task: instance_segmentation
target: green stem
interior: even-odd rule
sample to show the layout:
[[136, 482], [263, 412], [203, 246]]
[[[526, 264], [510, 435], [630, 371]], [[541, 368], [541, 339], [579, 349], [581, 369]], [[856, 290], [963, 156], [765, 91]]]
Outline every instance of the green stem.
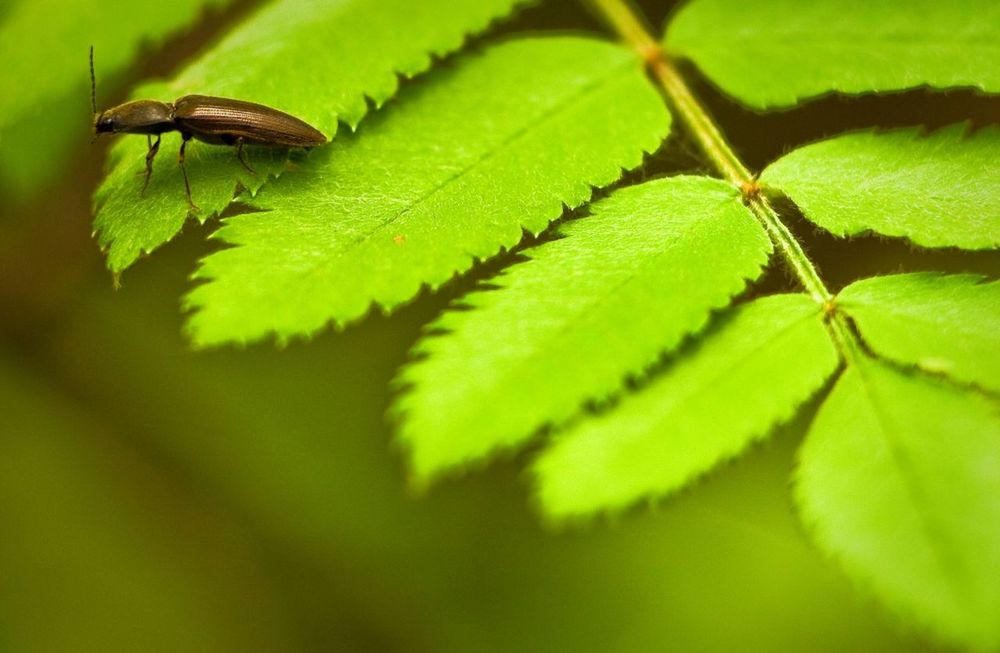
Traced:
[[656, 40], [627, 0], [589, 0], [600, 16], [608, 22], [623, 41], [639, 53], [646, 62], [650, 72], [659, 83], [676, 113], [708, 159], [722, 177], [739, 188], [749, 209], [765, 229], [784, 260], [806, 292], [832, 316], [828, 322], [832, 336], [847, 359], [853, 359], [862, 349], [843, 315], [834, 310], [834, 297], [822, 280], [816, 268], [799, 243], [761, 192], [754, 176], [738, 157], [724, 137], [711, 116], [699, 101]]
[[[668, 60], [662, 50], [658, 48], [653, 52], [653, 58], [646, 59], [652, 73], [657, 79], [685, 126], [723, 178], [737, 186], [743, 188], [754, 183], [754, 177], [735, 153], [722, 135], [712, 118], [701, 105], [681, 76]], [[617, 4], [612, 1], [607, 4]]]

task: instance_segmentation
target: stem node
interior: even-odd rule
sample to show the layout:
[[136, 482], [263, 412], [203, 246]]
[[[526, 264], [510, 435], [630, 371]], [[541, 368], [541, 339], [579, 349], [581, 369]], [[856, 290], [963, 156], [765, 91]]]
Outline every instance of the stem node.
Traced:
[[664, 49], [658, 43], [644, 43], [637, 45], [637, 50], [646, 65], [648, 69], [652, 70], [660, 61], [665, 60], [666, 56]]
[[744, 202], [744, 203], [748, 204], [759, 197], [762, 189], [760, 184], [755, 179], [750, 181], [742, 181], [739, 186]]
[[671, 106], [708, 159], [722, 177], [739, 189], [745, 204], [768, 234], [772, 242], [804, 290], [821, 306], [831, 335], [846, 359], [851, 360], [860, 349], [860, 343], [837, 310], [835, 299], [820, 277], [818, 271], [799, 243], [766, 198], [758, 181], [736, 154], [708, 112], [689, 87], [658, 40], [652, 36], [640, 17], [627, 0], [588, 0], [624, 42], [642, 57], [651, 76], [658, 82]]

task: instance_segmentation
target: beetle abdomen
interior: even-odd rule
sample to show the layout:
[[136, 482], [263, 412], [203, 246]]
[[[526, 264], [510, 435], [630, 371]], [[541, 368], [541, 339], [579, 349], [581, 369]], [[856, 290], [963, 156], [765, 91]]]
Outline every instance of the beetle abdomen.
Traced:
[[324, 144], [327, 139], [323, 134], [307, 123], [295, 117], [264, 105], [232, 99], [198, 95], [187, 95], [174, 102], [174, 119], [180, 130], [191, 134], [200, 140], [223, 143], [241, 138], [248, 143], [289, 147], [311, 147]]

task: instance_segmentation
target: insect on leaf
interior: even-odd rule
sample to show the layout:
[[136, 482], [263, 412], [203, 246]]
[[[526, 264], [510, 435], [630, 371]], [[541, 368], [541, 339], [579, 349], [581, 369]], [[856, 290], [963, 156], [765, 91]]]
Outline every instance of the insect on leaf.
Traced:
[[591, 187], [608, 185], [658, 147], [669, 128], [669, 116], [659, 95], [644, 76], [640, 62], [629, 50], [590, 38], [562, 37], [512, 40], [457, 59], [403, 92], [394, 105], [366, 122], [359, 131], [313, 153], [306, 165], [269, 185], [248, 204], [261, 212], [229, 217], [216, 235], [231, 246], [203, 259], [197, 278], [208, 281], [191, 292], [188, 305], [197, 310], [189, 323], [197, 344], [253, 341], [273, 332], [280, 339], [308, 335], [330, 322], [343, 323], [362, 316], [374, 302], [387, 311], [412, 298], [424, 284], [434, 289], [475, 262], [518, 244], [524, 230], [538, 234], [568, 206], [579, 206], [591, 196]]
[[[144, 84], [133, 96], [171, 101], [186, 94], [201, 94], [240, 99], [269, 106], [301, 118], [332, 139], [341, 121], [354, 126], [367, 114], [366, 97], [380, 105], [396, 93], [399, 75], [411, 76], [429, 69], [432, 59], [460, 48], [466, 35], [484, 30], [490, 22], [524, 3], [518, 0], [399, 0], [320, 2], [309, 0], [279, 0], [265, 6], [169, 83]], [[180, 171], [170, 154], [159, 160], [145, 198], [140, 197], [146, 142], [140, 137], [121, 137], [113, 152], [111, 171], [96, 195], [96, 229], [100, 246], [108, 249], [108, 267], [117, 273], [177, 234], [189, 214]], [[254, 192], [271, 176], [279, 175], [285, 164], [285, 152], [249, 147], [248, 154], [256, 175], [247, 172], [234, 158], [232, 149], [195, 142], [188, 147], [188, 168], [194, 201], [201, 209], [196, 218], [204, 221], [230, 204], [238, 184]], [[180, 136], [168, 133], [160, 149], [168, 153], [179, 149]]]
[[[86, 117], [90, 115], [89, 82], [86, 71], [88, 46], [96, 46], [101, 80], [114, 80], [141, 52], [159, 47], [168, 38], [195, 24], [204, 12], [231, 4], [231, 0], [172, 0], [168, 2], [80, 2], [76, 0], [4, 0], [0, 5], [0, 86], [4, 93], [0, 122], [0, 181], [6, 201], [27, 199], [64, 170], [63, 164], [73, 148], [86, 142], [89, 137]], [[44, 64], [44, 74], [39, 74], [39, 63]]]

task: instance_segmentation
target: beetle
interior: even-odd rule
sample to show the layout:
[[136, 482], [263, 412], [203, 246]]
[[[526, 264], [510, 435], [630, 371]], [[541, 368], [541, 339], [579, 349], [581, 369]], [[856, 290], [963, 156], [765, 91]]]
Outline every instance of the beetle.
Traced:
[[237, 159], [250, 173], [256, 174], [246, 161], [243, 150], [245, 143], [288, 148], [294, 147], [309, 148], [325, 144], [327, 139], [325, 135], [301, 119], [264, 105], [233, 99], [200, 95], [185, 95], [172, 103], [153, 100], [132, 101], [97, 112], [93, 51], [91, 46], [90, 55], [91, 95], [95, 138], [103, 133], [146, 134], [148, 147], [145, 162], [145, 180], [140, 194], [144, 194], [150, 179], [154, 159], [159, 150], [161, 135], [166, 132], [179, 131], [182, 138], [178, 159], [183, 175], [188, 203], [193, 212], [199, 210], [192, 200], [190, 185], [184, 164], [186, 144], [193, 138], [211, 144], [235, 146]]

